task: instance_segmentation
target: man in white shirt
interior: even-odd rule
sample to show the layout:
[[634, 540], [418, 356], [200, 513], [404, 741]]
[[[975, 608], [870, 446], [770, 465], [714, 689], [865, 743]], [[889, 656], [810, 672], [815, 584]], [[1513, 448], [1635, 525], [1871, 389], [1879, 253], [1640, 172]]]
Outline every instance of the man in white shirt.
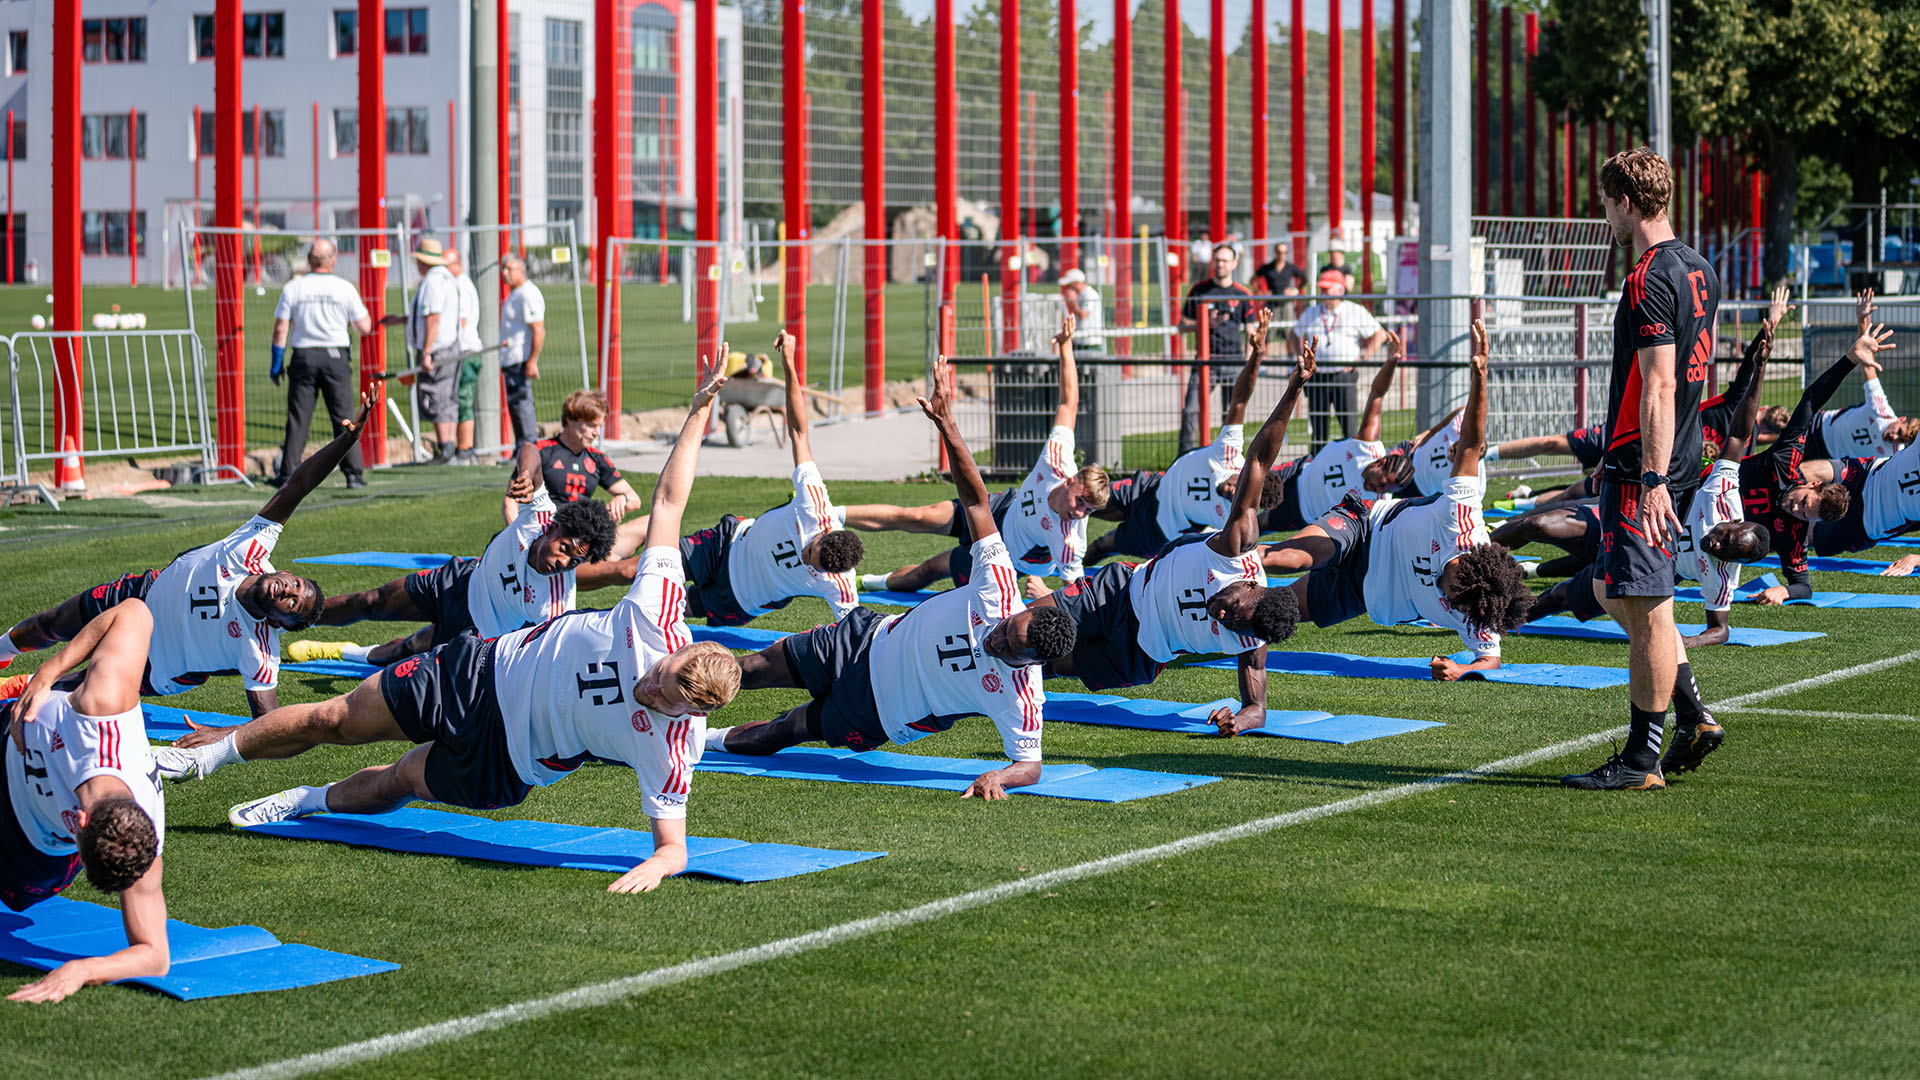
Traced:
[[1074, 319], [1077, 327], [1073, 340], [1076, 349], [1082, 352], [1101, 353], [1106, 352], [1103, 331], [1102, 297], [1088, 282], [1085, 272], [1075, 267], [1063, 273], [1058, 282], [1066, 313]]
[[[4, 769], [0, 769], [0, 900], [20, 912], [64, 890], [84, 868], [94, 888], [119, 897], [127, 946], [107, 955], [72, 959], [9, 995], [9, 1001], [55, 1003], [85, 986], [166, 974], [170, 967], [161, 854], [165, 837], [164, 803], [144, 727], [139, 692], [155, 622], [144, 604], [134, 599], [102, 612], [61, 652], [36, 671], [17, 701], [0, 708], [0, 739], [4, 739]], [[83, 661], [89, 666], [72, 690], [55, 689]]]
[[1453, 473], [1442, 493], [1429, 497], [1369, 503], [1351, 495], [1332, 512], [1291, 539], [1265, 548], [1261, 559], [1268, 573], [1306, 574], [1292, 584], [1303, 617], [1325, 628], [1365, 614], [1378, 625], [1389, 626], [1421, 620], [1456, 631], [1475, 657], [1465, 666], [1440, 655], [1431, 660], [1433, 678], [1451, 682], [1470, 672], [1500, 667], [1500, 636], [1523, 625], [1533, 600], [1522, 571], [1507, 548], [1489, 542], [1481, 508], [1485, 484], [1478, 478], [1486, 431], [1487, 340], [1483, 323], [1473, 321], [1472, 374], [1462, 436], [1454, 452]]
[[[288, 386], [288, 415], [277, 482], [284, 482], [303, 457], [313, 416], [316, 392], [323, 398], [336, 436], [351, 417], [356, 396], [349, 330], [368, 336], [375, 331], [369, 313], [353, 285], [333, 273], [337, 253], [333, 242], [323, 237], [313, 241], [307, 256], [309, 272], [292, 278], [283, 288], [273, 317], [271, 378], [278, 384], [284, 368], [290, 379]], [[356, 442], [341, 466], [347, 488], [366, 487], [361, 451]]]
[[[1060, 398], [1051, 432], [1039, 460], [1019, 487], [994, 495], [988, 508], [1019, 572], [1035, 577], [1057, 575], [1068, 582], [1083, 577], [1087, 517], [1107, 504], [1111, 490], [1106, 472], [1094, 463], [1074, 471], [1074, 426], [1078, 413], [1078, 385], [1073, 353], [1074, 320], [1068, 315], [1053, 340], [1061, 362]], [[871, 504], [846, 507], [845, 526], [862, 531], [892, 530], [921, 533], [945, 533], [958, 541], [956, 548], [889, 574], [863, 575], [859, 584], [870, 590], [915, 591], [949, 576], [958, 584], [968, 584], [973, 570], [971, 552], [978, 538], [958, 499], [916, 507]]]
[[459, 368], [460, 301], [458, 283], [446, 267], [448, 259], [437, 239], [423, 239], [414, 253], [414, 260], [421, 277], [413, 298], [412, 309], [406, 317], [408, 345], [421, 372], [417, 378], [418, 402], [421, 418], [434, 427], [437, 444], [432, 464], [450, 463], [455, 452], [458, 415], [457, 395]]
[[1382, 463], [1388, 451], [1379, 439], [1385, 397], [1405, 350], [1400, 336], [1388, 333], [1388, 356], [1375, 375], [1357, 434], [1329, 442], [1317, 452], [1298, 458], [1275, 472], [1285, 486], [1281, 501], [1262, 516], [1261, 525], [1263, 532], [1287, 531], [1301, 528], [1324, 517], [1350, 495], [1365, 497], [1391, 494], [1398, 486]]
[[650, 529], [635, 584], [610, 611], [578, 611], [489, 641], [469, 632], [423, 656], [408, 657], [367, 678], [355, 691], [330, 701], [292, 706], [236, 728], [200, 728], [155, 755], [164, 776], [185, 782], [242, 761], [292, 757], [316, 745], [405, 741], [417, 744], [392, 765], [365, 769], [336, 784], [292, 788], [231, 808], [228, 819], [240, 827], [325, 812], [387, 813], [418, 799], [478, 809], [516, 805], [535, 787], [555, 784], [589, 761], [617, 762], [634, 769], [654, 839], [653, 855], [608, 886], [613, 893], [649, 891], [687, 866], [685, 817], [693, 767], [705, 746], [706, 714], [728, 704], [740, 688], [740, 664], [722, 645], [692, 642], [684, 617], [684, 582], [675, 545], [715, 395], [726, 378], [718, 374], [699, 391], [654, 492]]
[[300, 503], [345, 457], [371, 410], [371, 399], [363, 399], [361, 409], [337, 438], [300, 464], [256, 515], [221, 540], [183, 552], [161, 569], [135, 572], [91, 588], [50, 609], [24, 619], [0, 639], [0, 667], [5, 667], [15, 655], [70, 640], [101, 613], [129, 599], [144, 599], [159, 627], [149, 651], [147, 681], [141, 692], [161, 696], [187, 692], [214, 675], [237, 674], [242, 678], [250, 708], [255, 717], [276, 708], [281, 632], [311, 627], [325, 605], [325, 596], [313, 580], [273, 568], [269, 560], [285, 525]]
[[465, 268], [461, 252], [456, 248], [448, 248], [446, 269], [454, 277], [458, 298], [459, 327], [458, 344], [460, 363], [456, 394], [457, 411], [456, 464], [471, 466], [481, 464], [474, 452], [475, 414], [478, 387], [482, 366], [482, 343], [479, 333], [480, 302], [477, 288]]
[[1353, 365], [1366, 362], [1387, 338], [1384, 329], [1363, 306], [1343, 300], [1348, 288], [1346, 275], [1338, 267], [1323, 268], [1317, 280], [1321, 297], [1298, 316], [1289, 333], [1289, 342], [1296, 355], [1302, 344], [1310, 341], [1316, 349], [1319, 376], [1307, 390], [1312, 450], [1318, 451], [1327, 441], [1329, 416], [1338, 415], [1344, 435], [1350, 435], [1357, 374]]
[[509, 290], [500, 310], [501, 362], [507, 409], [511, 418], [516, 444], [538, 441], [539, 437], [533, 395], [533, 382], [539, 378], [538, 360], [546, 339], [544, 294], [528, 278], [525, 261], [516, 255], [508, 254], [501, 261], [503, 279]]
[[962, 512], [968, 517], [977, 575], [973, 581], [929, 599], [905, 613], [886, 616], [860, 606], [838, 622], [786, 638], [742, 661], [742, 688], [805, 688], [814, 699], [777, 719], [715, 730], [708, 735], [708, 748], [762, 756], [811, 740], [865, 752], [890, 742], [903, 744], [946, 730], [963, 717], [985, 714], [999, 729], [1010, 766], [982, 773], [962, 797], [1007, 798], [1006, 789], [1037, 783], [1041, 774], [1043, 705], [1041, 666], [1071, 652], [1074, 642], [1073, 620], [1054, 608], [1029, 609], [1020, 597], [1014, 562], [995, 528], [985, 486], [953, 416], [945, 358], [936, 358], [930, 396], [919, 401], [946, 444]]

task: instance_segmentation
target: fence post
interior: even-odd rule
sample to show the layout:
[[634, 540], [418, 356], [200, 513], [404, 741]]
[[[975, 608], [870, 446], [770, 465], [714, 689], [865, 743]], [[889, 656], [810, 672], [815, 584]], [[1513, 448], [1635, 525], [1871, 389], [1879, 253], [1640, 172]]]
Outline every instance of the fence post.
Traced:
[[1589, 305], [1582, 303], [1575, 307], [1575, 323], [1574, 356], [1576, 364], [1574, 376], [1574, 428], [1587, 427], [1588, 371], [1585, 362], [1588, 356], [1588, 337]]
[[1211, 430], [1210, 330], [1212, 319], [1212, 309], [1204, 299], [1198, 303], [1198, 327], [1196, 335], [1197, 376], [1199, 381], [1198, 432], [1196, 446], [1204, 446], [1212, 443]]

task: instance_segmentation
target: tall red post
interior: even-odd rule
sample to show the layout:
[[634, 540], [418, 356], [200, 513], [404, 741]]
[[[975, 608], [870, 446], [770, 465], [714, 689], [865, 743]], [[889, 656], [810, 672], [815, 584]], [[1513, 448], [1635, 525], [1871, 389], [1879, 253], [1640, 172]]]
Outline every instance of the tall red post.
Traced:
[[[1528, 11], [1524, 18], [1525, 65], [1523, 71], [1524, 86], [1525, 132], [1523, 176], [1525, 185], [1525, 214], [1530, 217], [1536, 216], [1537, 205], [1536, 200], [1537, 185], [1534, 176], [1537, 146], [1537, 115], [1535, 91], [1532, 79], [1532, 68], [1538, 53], [1539, 22], [1537, 12]], [[1552, 167], [1549, 160], [1549, 188], [1551, 184]], [[1549, 146], [1548, 155], [1551, 160], [1552, 150]]]
[[[630, 12], [630, 0], [596, 0], [594, 17], [593, 158], [593, 216], [597, 312], [601, 312], [597, 334], [603, 359], [602, 389], [609, 401], [607, 436], [619, 438], [622, 394], [622, 322], [618, 256], [610, 240], [621, 233], [621, 204], [626, 200], [628, 158], [622, 154], [629, 99], [623, 91], [622, 45]], [[708, 355], [706, 320], [713, 309], [704, 263], [696, 285], [696, 354]], [[701, 63], [696, 46], [696, 72]], [[710, 257], [710, 249], [702, 249], [703, 257]]]
[[1307, 261], [1305, 70], [1306, 66], [1306, 30], [1303, 0], [1292, 0], [1290, 15], [1289, 49], [1290, 111], [1289, 151], [1290, 184], [1289, 231], [1292, 235], [1292, 262], [1303, 267]]
[[254, 282], [257, 288], [263, 285], [263, 259], [261, 229], [262, 219], [261, 160], [264, 148], [265, 134], [261, 118], [261, 108], [257, 103], [252, 110], [251, 118], [254, 144], [252, 176], [253, 184], [253, 207], [252, 222], [253, 230], [252, 249]]
[[[695, 171], [696, 239], [701, 242], [697, 284], [697, 341], [700, 349], [714, 364], [724, 364], [725, 358], [718, 355], [720, 344], [716, 245], [719, 239], [718, 134], [718, 77], [717, 0], [695, 0], [695, 80], [693, 90], [695, 138]], [[873, 379], [868, 380], [869, 403], [874, 392]], [[870, 354], [867, 363], [871, 373], [875, 358]], [[621, 0], [623, 27], [627, 4]], [[868, 172], [873, 171], [874, 162], [867, 161]]]
[[1408, 61], [1408, 30], [1405, 0], [1393, 0], [1392, 145], [1392, 198], [1394, 209], [1394, 229], [1396, 235], [1405, 236], [1407, 116]]
[[[238, 232], [242, 218], [242, 0], [218, 0], [215, 16], [215, 147], [216, 161], [214, 225], [229, 231], [216, 238], [216, 463], [245, 471], [245, 328], [242, 293], [246, 253], [244, 239]], [[72, 321], [61, 317], [61, 326], [78, 326], [77, 302]], [[65, 157], [56, 145], [56, 160]]]
[[[1111, 128], [1112, 150], [1112, 191], [1111, 226], [1105, 231], [1120, 241], [1110, 262], [1114, 283], [1116, 326], [1124, 327], [1132, 324], [1131, 287], [1132, 283], [1130, 239], [1132, 235], [1131, 204], [1133, 185], [1131, 8], [1129, 0], [1114, 0], [1114, 24], [1112, 77], [1113, 83]], [[1127, 339], [1121, 337], [1118, 341], [1125, 351]]]
[[[1226, 91], [1225, 0], [1210, 0], [1209, 85], [1209, 161], [1222, 164], [1228, 160], [1226, 148]], [[1227, 233], [1226, 178], [1227, 168], [1209, 168], [1209, 238], [1215, 242], [1223, 241]]]
[[1474, 79], [1473, 129], [1474, 133], [1474, 214], [1485, 214], [1490, 204], [1488, 187], [1489, 163], [1488, 117], [1491, 109], [1489, 84], [1490, 68], [1490, 20], [1488, 0], [1476, 0], [1474, 31], [1478, 61]]
[[885, 284], [887, 252], [883, 242], [887, 236], [885, 150], [885, 104], [883, 70], [884, 5], [877, 2], [862, 3], [862, 83], [864, 251], [863, 284], [865, 303], [865, 412], [876, 413], [883, 407], [886, 345]]
[[1344, 34], [1342, 23], [1341, 0], [1327, 0], [1329, 25], [1328, 38], [1328, 95], [1327, 102], [1329, 244], [1336, 245], [1344, 223]]
[[[202, 197], [202, 172], [201, 165], [205, 147], [201, 145], [201, 129], [202, 115], [201, 106], [195, 105], [193, 111], [193, 136], [192, 151], [193, 173], [193, 205], [191, 213], [192, 221], [195, 226], [203, 224], [201, 203]], [[201, 281], [201, 255], [200, 234], [197, 230], [193, 232], [192, 279], [185, 283], [186, 288]]]
[[999, 262], [1000, 266], [1002, 326], [1002, 351], [1010, 352], [1017, 346], [1019, 267], [1025, 267], [1019, 234], [1020, 210], [1019, 152], [1020, 148], [1020, 35], [1018, 0], [1002, 0], [1000, 11], [1001, 80], [1000, 85], [1000, 183], [1001, 206]]
[[957, 247], [957, 95], [953, 0], [935, 0], [934, 108], [935, 138], [935, 197], [937, 230], [946, 245], [941, 292], [943, 302], [952, 302], [956, 293], [962, 254]]
[[[1026, 180], [1022, 204], [1025, 209], [1025, 236], [1029, 238], [1039, 237], [1040, 233], [1037, 224], [1037, 200], [1035, 140], [1037, 136], [1036, 101], [1034, 93], [1029, 91], [1025, 93], [1026, 121], [1022, 129], [1025, 142], [1023, 156]], [[1030, 280], [1029, 268], [1023, 264], [1022, 275]]]
[[1577, 150], [1577, 128], [1570, 112], [1561, 119], [1560, 125], [1564, 143], [1561, 202], [1561, 215], [1569, 219], [1575, 217], [1575, 205]]
[[[357, 224], [362, 229], [386, 228], [385, 175], [384, 20], [384, 0], [359, 0], [357, 23], [362, 29], [357, 45], [358, 101], [357, 109], [358, 199]], [[385, 407], [386, 331], [378, 326], [385, 313], [387, 268], [378, 264], [388, 242], [384, 232], [360, 237], [359, 290], [377, 329], [362, 340], [360, 364], [362, 393], [372, 395], [376, 403], [361, 439], [363, 455], [369, 465], [386, 465], [387, 416]], [[214, 116], [222, 131], [216, 152], [226, 153], [226, 118], [232, 115], [234, 163], [237, 170], [238, 126], [235, 110], [222, 104]], [[227, 171], [223, 163], [215, 170], [223, 178]], [[234, 44], [237, 50], [238, 19], [236, 14]], [[234, 99], [238, 99], [237, 74]]]
[[6, 154], [7, 176], [7, 209], [5, 267], [5, 279], [8, 285], [14, 284], [14, 267], [15, 257], [13, 175], [15, 127], [14, 126], [14, 111], [10, 108], [7, 112], [7, 145]]
[[138, 168], [139, 150], [138, 129], [139, 113], [136, 107], [128, 112], [129, 207], [127, 243], [131, 286], [139, 286], [140, 230], [138, 226], [139, 201], [138, 196]]
[[[55, 295], [54, 328], [67, 332], [81, 330], [81, 211], [80, 198], [81, 64], [81, 4], [54, 5], [52, 152], [54, 220], [52, 262]], [[83, 433], [80, 385], [83, 353], [76, 339], [62, 338], [56, 345], [55, 431], [62, 451], [80, 448]], [[69, 470], [64, 457], [55, 459], [54, 478], [58, 487], [84, 484], [84, 466]], [[229, 5], [234, 9], [236, 30], [238, 0], [230, 0], [219, 9], [224, 13]], [[221, 415], [223, 437], [227, 431], [225, 411]]]
[[[509, 121], [511, 102], [509, 77], [512, 47], [507, 0], [496, 0], [496, 70], [497, 108], [496, 147], [498, 203], [495, 213], [500, 224], [513, 223], [511, 175], [512, 155]], [[503, 255], [510, 250], [510, 233], [502, 232], [499, 249]], [[510, 418], [503, 409], [502, 422], [510, 426]], [[507, 289], [502, 278], [503, 300]], [[521, 154], [527, 153], [523, 144]], [[661, 149], [664, 157], [664, 144]]]
[[797, 354], [793, 359], [804, 379], [807, 338], [806, 331], [807, 317], [806, 288], [810, 278], [811, 211], [807, 186], [809, 158], [805, 108], [806, 88], [806, 32], [804, 0], [783, 0], [782, 28], [782, 149], [787, 250], [785, 254], [785, 300], [786, 328], [795, 338]]
[[1249, 36], [1250, 48], [1250, 126], [1251, 232], [1256, 241], [1252, 256], [1256, 264], [1266, 262], [1267, 250], [1264, 240], [1268, 233], [1269, 185], [1268, 161], [1269, 153], [1268, 131], [1269, 111], [1266, 0], [1251, 0]]
[[1166, 0], [1165, 21], [1163, 37], [1163, 203], [1165, 216], [1164, 233], [1169, 248], [1179, 251], [1179, 264], [1169, 276], [1176, 286], [1185, 280], [1192, 269], [1184, 265], [1189, 255], [1182, 244], [1187, 234], [1183, 191], [1184, 142], [1183, 133], [1184, 94], [1182, 87], [1182, 47], [1183, 33], [1178, 0]]
[[1600, 160], [1598, 156], [1598, 124], [1590, 121], [1587, 126], [1587, 146], [1588, 182], [1587, 199], [1588, 213], [1596, 217], [1600, 214], [1599, 193], [1599, 172]]
[[1501, 212], [1503, 216], [1513, 216], [1514, 151], [1515, 131], [1512, 86], [1512, 61], [1513, 27], [1512, 8], [1504, 5], [1501, 10], [1500, 89], [1501, 126], [1499, 144], [1501, 199]]
[[1079, 97], [1078, 74], [1078, 32], [1075, 0], [1059, 0], [1059, 34], [1060, 42], [1059, 160], [1058, 164], [1061, 250], [1061, 269], [1078, 268], [1080, 261], [1078, 240], [1080, 207], [1078, 145], [1078, 109]]
[[1373, 0], [1361, 0], [1361, 47], [1360, 80], [1361, 84], [1360, 183], [1363, 238], [1361, 249], [1361, 281], [1363, 294], [1373, 292], [1372, 265], [1374, 214], [1376, 140], [1376, 24]]
[[660, 194], [659, 213], [659, 233], [661, 240], [659, 248], [658, 280], [663, 286], [668, 282], [670, 274], [670, 229], [668, 196], [671, 186], [670, 174], [671, 142], [668, 118], [669, 106], [667, 97], [660, 95], [657, 104], [659, 123], [658, 137], [662, 148], [659, 163], [660, 167], [659, 190]]

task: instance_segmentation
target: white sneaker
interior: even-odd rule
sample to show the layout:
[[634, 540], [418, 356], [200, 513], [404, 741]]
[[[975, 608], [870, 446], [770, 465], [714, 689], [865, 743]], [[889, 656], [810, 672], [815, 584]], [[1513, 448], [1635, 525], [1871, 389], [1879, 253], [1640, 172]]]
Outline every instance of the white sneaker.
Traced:
[[237, 828], [288, 820], [308, 815], [309, 811], [303, 811], [300, 807], [295, 790], [288, 790], [235, 806], [229, 810], [228, 821]]
[[215, 759], [204, 751], [212, 748], [183, 748], [175, 746], [162, 746], [155, 749], [153, 753], [155, 762], [162, 776], [171, 781], [182, 782], [206, 778], [219, 767]]
[[1533, 579], [1540, 576], [1540, 563], [1536, 561], [1524, 561], [1518, 563], [1526, 579]]

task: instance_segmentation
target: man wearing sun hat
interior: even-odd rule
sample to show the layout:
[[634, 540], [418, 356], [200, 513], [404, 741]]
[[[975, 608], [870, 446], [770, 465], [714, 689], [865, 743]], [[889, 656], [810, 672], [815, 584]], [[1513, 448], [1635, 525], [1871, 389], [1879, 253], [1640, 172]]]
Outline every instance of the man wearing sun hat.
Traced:
[[1317, 279], [1319, 298], [1298, 316], [1288, 336], [1291, 351], [1298, 355], [1304, 342], [1313, 343], [1319, 369], [1305, 388], [1308, 402], [1312, 452], [1316, 452], [1328, 442], [1330, 416], [1339, 416], [1343, 436], [1350, 436], [1357, 379], [1355, 364], [1366, 362], [1386, 340], [1386, 332], [1365, 307], [1344, 300], [1348, 279], [1338, 266], [1323, 267]]
[[419, 411], [422, 419], [433, 424], [437, 443], [434, 463], [444, 464], [453, 458], [458, 415], [457, 384], [459, 374], [460, 304], [457, 281], [446, 267], [448, 258], [438, 239], [423, 239], [414, 252], [414, 260], [421, 276], [407, 320], [408, 345], [422, 371], [417, 382]]
[[1077, 352], [1105, 352], [1103, 331], [1102, 298], [1095, 288], [1090, 284], [1084, 271], [1074, 267], [1061, 274], [1058, 281], [1062, 299], [1068, 313], [1074, 317], [1077, 328], [1072, 341]]

